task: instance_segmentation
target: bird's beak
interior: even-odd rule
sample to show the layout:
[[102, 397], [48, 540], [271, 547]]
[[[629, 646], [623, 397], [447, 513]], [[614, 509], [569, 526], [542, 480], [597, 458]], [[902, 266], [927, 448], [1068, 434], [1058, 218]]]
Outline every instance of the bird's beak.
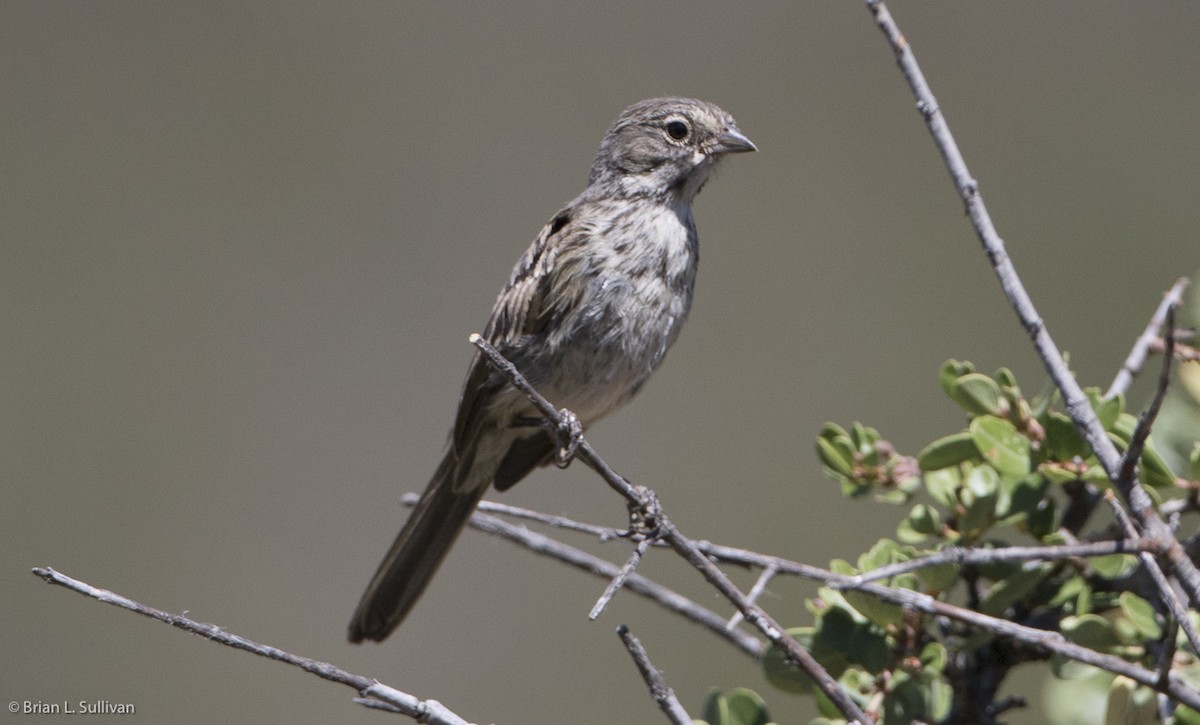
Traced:
[[740, 153], [757, 151], [756, 145], [735, 127], [730, 126], [721, 134], [717, 136], [711, 148], [714, 154]]

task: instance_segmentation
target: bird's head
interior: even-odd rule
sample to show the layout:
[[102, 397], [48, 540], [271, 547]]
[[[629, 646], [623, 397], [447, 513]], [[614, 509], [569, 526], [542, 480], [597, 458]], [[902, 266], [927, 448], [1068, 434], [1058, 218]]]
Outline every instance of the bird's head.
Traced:
[[756, 151], [756, 147], [737, 127], [732, 116], [714, 104], [688, 98], [655, 98], [641, 101], [627, 108], [606, 132], [589, 173], [589, 187], [608, 195], [672, 197], [687, 204], [699, 192], [716, 163], [726, 154]]

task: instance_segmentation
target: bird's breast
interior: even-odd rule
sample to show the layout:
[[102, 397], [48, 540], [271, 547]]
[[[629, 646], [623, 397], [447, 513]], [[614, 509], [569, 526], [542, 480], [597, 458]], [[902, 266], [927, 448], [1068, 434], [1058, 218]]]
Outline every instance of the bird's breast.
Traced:
[[659, 364], [678, 335], [690, 309], [698, 256], [697, 240], [689, 208], [649, 205], [614, 212], [571, 251], [579, 257], [559, 267], [571, 270], [571, 279], [558, 286], [563, 294], [575, 296], [550, 338], [552, 367], [541, 369], [542, 387], [559, 397], [556, 403], [572, 409], [586, 423], [607, 414], [630, 399]]

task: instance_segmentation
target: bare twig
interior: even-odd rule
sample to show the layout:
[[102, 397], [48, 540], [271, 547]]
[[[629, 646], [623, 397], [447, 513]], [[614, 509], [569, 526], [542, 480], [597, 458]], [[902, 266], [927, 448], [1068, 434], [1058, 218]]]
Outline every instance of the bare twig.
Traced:
[[672, 689], [668, 687], [660, 673], [650, 660], [646, 651], [639, 641], [625, 625], [619, 625], [617, 632], [633, 659], [650, 691], [652, 697], [674, 725], [690, 725], [693, 721], [675, 695]]
[[957, 191], [965, 206], [967, 215], [991, 263], [1004, 293], [1034, 345], [1047, 371], [1063, 398], [1066, 412], [1130, 507], [1144, 534], [1159, 543], [1161, 551], [1186, 591], [1193, 606], [1200, 605], [1200, 572], [1154, 509], [1153, 502], [1136, 477], [1128, 482], [1120, 480], [1121, 456], [1101, 425], [1088, 399], [1072, 374], [1022, 283], [986, 208], [976, 180], [972, 177], [947, 123], [906, 39], [881, 0], [867, 0], [867, 6], [892, 48], [898, 64], [916, 99], [916, 104], [945, 163]]
[[[860, 583], [850, 576], [840, 575], [822, 568], [778, 557], [707, 542], [696, 542], [697, 549], [717, 562], [763, 568], [772, 567], [781, 575], [791, 575], [819, 582], [832, 588], [862, 591], [890, 604], [957, 621], [1011, 640], [1019, 646], [1042, 650], [1125, 676], [1165, 694], [1190, 707], [1200, 708], [1200, 694], [1176, 675], [1162, 680], [1159, 672], [1150, 670], [1113, 655], [1103, 654], [1067, 641], [1059, 632], [1038, 629], [943, 602], [927, 594], [911, 590], [891, 588], [875, 583]], [[559, 549], [539, 545], [534, 551], [554, 557], [559, 556]], [[609, 569], [596, 575], [607, 577], [617, 567], [606, 561]], [[477, 512], [470, 521], [474, 526], [478, 517], [494, 518]], [[524, 530], [505, 524], [515, 531]]]
[[[635, 487], [613, 470], [594, 450], [586, 439], [579, 435], [576, 456], [596, 472], [634, 508], [643, 512], [646, 517], [654, 519], [659, 536], [696, 569], [743, 614], [750, 625], [757, 629], [791, 661], [801, 668], [849, 721], [871, 722], [855, 702], [815, 659], [766, 612], [749, 599], [723, 572], [704, 556], [693, 541], [682, 534], [659, 508], [654, 493], [643, 487]], [[517, 369], [480, 335], [472, 333], [470, 340], [516, 389], [523, 393], [543, 416], [556, 427], [563, 427], [566, 417], [533, 388]]]
[[1189, 279], [1183, 276], [1167, 291], [1144, 331], [1138, 338], [1125, 361], [1104, 396], [1108, 399], [1125, 393], [1143, 366], [1148, 353], [1159, 339], [1161, 329], [1167, 317], [1168, 311], [1178, 307], [1182, 302], [1182, 296], [1189, 284]]
[[[778, 572], [774, 567], [769, 566], [762, 569], [761, 573], [746, 596], [753, 602], [757, 602], [761, 596], [769, 582], [773, 579]], [[735, 612], [726, 624], [726, 629], [733, 629], [739, 625], [743, 620], [743, 615], [739, 612]]]
[[1174, 306], [1168, 305], [1165, 324], [1167, 333], [1164, 337], [1165, 351], [1155, 394], [1149, 406], [1140, 416], [1125, 453], [1119, 477], [1125, 481], [1132, 481], [1137, 471], [1137, 465], [1166, 395], [1170, 380], [1170, 374], [1174, 349]]
[[[1193, 625], [1185, 607], [1176, 594], [1174, 589], [1151, 553], [1143, 551], [1138, 554], [1139, 560], [1153, 581], [1161, 600], [1173, 617], [1183, 629], [1193, 652], [1200, 653], [1200, 634]], [[1110, 504], [1117, 522], [1127, 533], [1135, 531], [1135, 527], [1127, 512], [1111, 491], [1107, 491], [1105, 497]]]
[[1162, 648], [1158, 655], [1158, 663], [1157, 668], [1160, 682], [1168, 682], [1173, 667], [1176, 650], [1176, 642], [1179, 625], [1177, 620], [1171, 619], [1163, 629], [1163, 643]]
[[588, 618], [593, 621], [597, 619], [617, 592], [633, 572], [653, 542], [653, 539], [647, 538], [638, 542], [625, 564], [612, 579], [590, 612]]
[[[620, 568], [606, 560], [546, 536], [487, 514], [475, 512], [468, 524], [481, 531], [507, 539], [536, 553], [553, 558], [599, 577], [612, 580]], [[634, 572], [624, 583], [625, 588], [697, 623], [729, 641], [751, 657], [761, 659], [765, 650], [762, 641], [743, 631], [727, 629], [724, 618], [678, 593]]]
[[[548, 514], [525, 508], [484, 500], [478, 506], [479, 510], [537, 522], [564, 529], [595, 535], [602, 541], [625, 538], [625, 532], [612, 527], [605, 527], [577, 521], [566, 517]], [[419, 500], [419, 496], [413, 492], [402, 497], [402, 503], [411, 506]], [[655, 540], [654, 544], [666, 546], [661, 542]]]
[[[1162, 316], [1165, 327], [1163, 360], [1155, 394], [1147, 410], [1140, 416], [1126, 451], [1121, 471], [1121, 479], [1132, 480], [1136, 473], [1137, 463], [1143, 451], [1168, 389], [1175, 342], [1175, 302], [1164, 299], [1165, 311]], [[1154, 582], [1160, 598], [1184, 632], [1194, 652], [1200, 653], [1200, 634], [1192, 624], [1185, 608], [1153, 556], [1148, 552], [1141, 552], [1139, 559]], [[1136, 531], [1133, 523], [1118, 501], [1110, 493], [1107, 497], [1111, 504], [1116, 518], [1127, 533]]]
[[[1181, 343], [1177, 338], [1174, 342], [1175, 353], [1174, 357], [1177, 362], [1200, 362], [1200, 349]], [[1166, 346], [1165, 341], [1160, 338], [1153, 341], [1150, 346], [1151, 351], [1159, 353], [1163, 352]]]
[[987, 549], [952, 547], [907, 561], [884, 566], [852, 577], [851, 581], [856, 585], [890, 578], [923, 568], [947, 564], [988, 564], [1009, 561], [1052, 560], [1071, 558], [1089, 558], [1124, 553], [1133, 553], [1153, 548], [1155, 544], [1139, 539], [1116, 540], [1070, 545], [1042, 546], [1016, 546]]
[[433, 725], [468, 725], [468, 721], [457, 715], [435, 700], [424, 700], [382, 684], [375, 680], [348, 672], [328, 663], [297, 655], [229, 633], [215, 625], [197, 622], [186, 617], [150, 607], [108, 590], [99, 588], [62, 574], [49, 567], [43, 568], [38, 567], [31, 571], [49, 583], [63, 587], [95, 599], [160, 621], [227, 646], [291, 665], [324, 679], [351, 687], [361, 695], [354, 701], [373, 708], [388, 710], [406, 715], [418, 722]]

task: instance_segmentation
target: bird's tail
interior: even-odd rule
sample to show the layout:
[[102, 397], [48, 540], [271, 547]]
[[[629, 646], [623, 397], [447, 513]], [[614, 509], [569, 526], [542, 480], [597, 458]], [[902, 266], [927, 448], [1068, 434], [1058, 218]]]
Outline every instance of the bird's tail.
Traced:
[[350, 624], [349, 640], [356, 643], [366, 639], [382, 641], [400, 624], [421, 595], [487, 489], [488, 485], [456, 485], [456, 472], [459, 466], [453, 451], [449, 451], [365, 591]]

